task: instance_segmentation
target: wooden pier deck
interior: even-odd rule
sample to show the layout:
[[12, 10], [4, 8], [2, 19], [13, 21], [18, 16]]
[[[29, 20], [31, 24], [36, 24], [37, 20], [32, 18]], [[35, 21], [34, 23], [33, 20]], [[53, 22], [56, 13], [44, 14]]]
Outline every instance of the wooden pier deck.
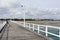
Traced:
[[[22, 27], [16, 24], [11, 22], [9, 23], [8, 37], [6, 37], [7, 34], [6, 33], [7, 31], [5, 31], [4, 35], [3, 36], [2, 40], [47, 40], [47, 39], [45, 39], [43, 37], [41, 37], [21, 27]], [[8, 38], [8, 39], [5, 38]], [[6, 30], [7, 30], [7, 29]]]

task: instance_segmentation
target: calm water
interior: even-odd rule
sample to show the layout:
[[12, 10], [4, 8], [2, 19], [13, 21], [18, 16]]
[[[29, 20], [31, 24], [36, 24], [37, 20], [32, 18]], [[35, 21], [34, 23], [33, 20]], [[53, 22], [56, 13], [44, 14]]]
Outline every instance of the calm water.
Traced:
[[[59, 30], [57, 29], [52, 28], [48, 28], [48, 32], [49, 32], [59, 35]], [[55, 35], [48, 34], [48, 37], [52, 38], [54, 40], [59, 40], [59, 37], [53, 36]], [[47, 34], [45, 33], [40, 31], [40, 34], [45, 35]], [[46, 30], [44, 29], [43, 29], [41, 30]]]
[[[49, 30], [48, 31], [55, 34], [59, 35], [59, 30], [57, 29], [52, 28], [48, 28]], [[48, 37], [50, 37], [55, 40], [59, 40], [59, 37], [58, 37], [48, 34]]]

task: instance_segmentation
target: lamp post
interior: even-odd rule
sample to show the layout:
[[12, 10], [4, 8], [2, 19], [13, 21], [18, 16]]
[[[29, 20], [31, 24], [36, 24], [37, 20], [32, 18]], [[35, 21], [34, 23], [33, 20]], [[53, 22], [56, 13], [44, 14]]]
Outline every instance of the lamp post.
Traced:
[[23, 5], [21, 5], [24, 16], [23, 21], [24, 19], [24, 28], [25, 26], [25, 8], [24, 10]]
[[24, 28], [26, 24], [25, 25], [26, 21], [26, 16], [27, 10], [25, 10], [24, 13]]
[[24, 28], [25, 26], [25, 12], [24, 14]]

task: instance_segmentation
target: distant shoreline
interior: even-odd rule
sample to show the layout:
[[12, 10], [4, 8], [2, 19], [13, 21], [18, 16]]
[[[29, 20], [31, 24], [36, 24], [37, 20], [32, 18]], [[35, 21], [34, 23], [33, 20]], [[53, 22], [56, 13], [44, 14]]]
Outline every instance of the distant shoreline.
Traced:
[[[60, 19], [25, 19], [25, 21], [60, 21]], [[17, 21], [24, 21], [24, 19], [19, 19], [15, 18], [17, 19], [0, 19], [2, 21], [10, 20]]]

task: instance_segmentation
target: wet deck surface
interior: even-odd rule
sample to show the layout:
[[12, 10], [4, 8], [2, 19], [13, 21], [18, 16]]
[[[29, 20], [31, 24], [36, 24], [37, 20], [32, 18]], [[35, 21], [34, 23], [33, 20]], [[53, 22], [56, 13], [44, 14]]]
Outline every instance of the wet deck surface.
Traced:
[[[8, 34], [8, 40], [46, 40], [44, 38], [40, 37], [29, 31], [25, 29], [24, 29], [20, 26], [14, 23], [12, 23], [10, 22]], [[6, 34], [7, 36], [6, 32], [8, 31], [5, 31], [4, 35], [2, 39], [2, 40], [6, 40]], [[6, 30], [7, 30], [7, 29], [6, 28]]]

